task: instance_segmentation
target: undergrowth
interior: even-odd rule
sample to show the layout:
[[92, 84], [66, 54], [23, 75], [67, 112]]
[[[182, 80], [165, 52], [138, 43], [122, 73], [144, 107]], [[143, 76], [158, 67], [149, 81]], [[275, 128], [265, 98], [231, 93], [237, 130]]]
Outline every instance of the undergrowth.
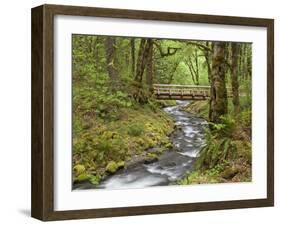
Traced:
[[[233, 106], [229, 105], [229, 114], [221, 117], [221, 122], [216, 124], [209, 122], [209, 126], [205, 132], [205, 143], [195, 164], [193, 172], [189, 174], [181, 180], [178, 181], [178, 184], [193, 184], [208, 183], [231, 182], [235, 182], [237, 181], [242, 182], [251, 181], [251, 161], [252, 157], [251, 152], [251, 111], [249, 107], [250, 105], [248, 101], [242, 99], [241, 104], [241, 110], [239, 114], [234, 114], [233, 110]], [[201, 116], [207, 118], [206, 114], [208, 107], [208, 102], [206, 101], [193, 102], [186, 110], [193, 113], [199, 112]]]

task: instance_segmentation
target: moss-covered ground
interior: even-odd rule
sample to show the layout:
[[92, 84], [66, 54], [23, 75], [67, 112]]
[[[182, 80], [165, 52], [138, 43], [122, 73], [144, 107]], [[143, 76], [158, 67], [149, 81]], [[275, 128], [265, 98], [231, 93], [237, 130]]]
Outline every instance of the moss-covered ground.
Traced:
[[[87, 113], [81, 110], [75, 114], [74, 122], [76, 127], [73, 136], [73, 165], [74, 183], [81, 181], [88, 180], [94, 185], [99, 183], [102, 178], [117, 171], [120, 168], [126, 167], [139, 161], [154, 161], [160, 154], [171, 146], [169, 136], [173, 130], [173, 122], [170, 117], [157, 106], [148, 105], [123, 107], [118, 108], [117, 114], [117, 118], [111, 119], [112, 112], [107, 112], [108, 116], [101, 117], [95, 113], [91, 114], [91, 117], [87, 117]], [[148, 150], [152, 148], [158, 149], [152, 153]]]

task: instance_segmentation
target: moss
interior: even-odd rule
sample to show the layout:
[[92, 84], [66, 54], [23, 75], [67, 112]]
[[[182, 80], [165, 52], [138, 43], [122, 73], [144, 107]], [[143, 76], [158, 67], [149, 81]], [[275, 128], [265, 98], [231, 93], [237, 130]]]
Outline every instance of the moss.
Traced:
[[125, 161], [121, 161], [117, 162], [118, 169], [119, 168], [124, 168], [125, 164]]
[[101, 180], [101, 176], [97, 175], [96, 176], [92, 175], [93, 176], [90, 176], [88, 180], [89, 180], [90, 183], [94, 185], [98, 185], [99, 184]]
[[[94, 174], [98, 173], [102, 176], [107, 172], [116, 170], [125, 166], [126, 162], [130, 160], [132, 156], [143, 155], [148, 149], [156, 147], [162, 147], [165, 151], [165, 144], [169, 143], [169, 135], [173, 131], [174, 125], [173, 121], [169, 115], [159, 109], [155, 111], [148, 106], [136, 106], [124, 109], [120, 107], [119, 112], [120, 117], [118, 120], [112, 121], [97, 117], [92, 123], [90, 128], [82, 129], [78, 126], [76, 127], [80, 129], [74, 130], [73, 143], [73, 164], [75, 165], [79, 164], [85, 166], [85, 172], [89, 174]], [[108, 165], [111, 160], [120, 165], [115, 169], [108, 169]], [[81, 115], [80, 119], [76, 117], [76, 120], [85, 120]]]
[[74, 166], [73, 169], [75, 173], [75, 175], [79, 175], [85, 172], [86, 170], [84, 165], [78, 164]]
[[173, 147], [172, 143], [170, 142], [165, 144], [165, 148], [169, 149]]
[[157, 161], [158, 161], [158, 155], [155, 153], [148, 153], [146, 154], [147, 158], [145, 161], [145, 163], [151, 163]]
[[157, 101], [160, 106], [163, 107], [175, 106], [177, 104], [176, 101], [177, 100], [159, 100]]
[[203, 118], [207, 120], [208, 120], [209, 116], [209, 102], [207, 100], [204, 100], [200, 101], [194, 101], [189, 104], [185, 107], [185, 111], [190, 112], [190, 113], [198, 115]]
[[90, 175], [86, 173], [83, 173], [74, 178], [74, 182], [80, 182], [84, 181], [89, 180], [91, 176]]
[[230, 168], [226, 168], [221, 174], [221, 178], [222, 177], [225, 179], [231, 179], [239, 172], [237, 168], [233, 167], [228, 167]]
[[106, 172], [113, 173], [117, 171], [118, 167], [117, 163], [115, 161], [111, 161], [107, 164], [106, 168]]
[[128, 126], [128, 134], [132, 136], [141, 136], [139, 135], [143, 134], [144, 130], [144, 128], [143, 124], [138, 123], [134, 123], [129, 125]]
[[222, 181], [221, 179], [221, 175], [220, 175], [224, 168], [224, 165], [219, 164], [214, 167], [214, 168], [207, 170], [202, 169], [193, 171], [193, 172], [187, 175], [184, 179], [177, 181], [177, 184], [185, 185], [190, 184], [198, 184], [213, 183], [217, 183]]

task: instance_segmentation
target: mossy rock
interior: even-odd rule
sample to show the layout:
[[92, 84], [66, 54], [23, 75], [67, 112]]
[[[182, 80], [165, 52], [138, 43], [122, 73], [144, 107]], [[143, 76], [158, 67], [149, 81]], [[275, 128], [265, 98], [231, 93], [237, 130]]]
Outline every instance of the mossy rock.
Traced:
[[75, 173], [76, 177], [77, 176], [84, 173], [86, 170], [85, 166], [81, 164], [78, 164], [74, 166], [73, 169]]
[[120, 168], [124, 168], [125, 164], [125, 162], [123, 161], [119, 161], [118, 163], [117, 161], [118, 170]]
[[80, 176], [75, 177], [74, 181], [77, 182], [81, 182], [87, 180], [89, 180], [91, 176], [92, 175], [90, 175], [86, 173], [83, 173], [79, 175]]
[[146, 158], [144, 163], [147, 164], [152, 163], [158, 161], [158, 155], [155, 153], [147, 153], [147, 158]]
[[230, 179], [234, 177], [239, 171], [237, 168], [231, 167], [226, 169], [221, 173], [221, 177], [225, 179]]
[[115, 161], [111, 161], [107, 164], [106, 168], [106, 172], [111, 173], [112, 173], [116, 172], [118, 168], [119, 168], [117, 163]]
[[170, 143], [165, 144], [165, 148], [169, 149], [173, 147], [172, 143], [168, 142]]

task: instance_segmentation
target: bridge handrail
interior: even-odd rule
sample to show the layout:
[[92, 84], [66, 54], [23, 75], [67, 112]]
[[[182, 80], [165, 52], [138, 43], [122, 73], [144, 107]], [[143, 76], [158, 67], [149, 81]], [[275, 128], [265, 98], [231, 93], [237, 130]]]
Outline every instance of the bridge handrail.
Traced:
[[192, 85], [186, 85], [170, 84], [154, 84], [152, 85], [156, 88], [166, 87], [170, 87], [185, 88], [209, 88], [212, 86], [208, 86]]
[[[156, 89], [165, 89], [174, 88], [185, 89], [183, 88], [190, 89], [209, 89], [212, 87], [210, 86], [194, 85], [186, 85], [170, 84], [153, 84], [153, 88]], [[225, 88], [229, 91], [231, 91], [232, 88], [231, 87], [227, 87]]]

